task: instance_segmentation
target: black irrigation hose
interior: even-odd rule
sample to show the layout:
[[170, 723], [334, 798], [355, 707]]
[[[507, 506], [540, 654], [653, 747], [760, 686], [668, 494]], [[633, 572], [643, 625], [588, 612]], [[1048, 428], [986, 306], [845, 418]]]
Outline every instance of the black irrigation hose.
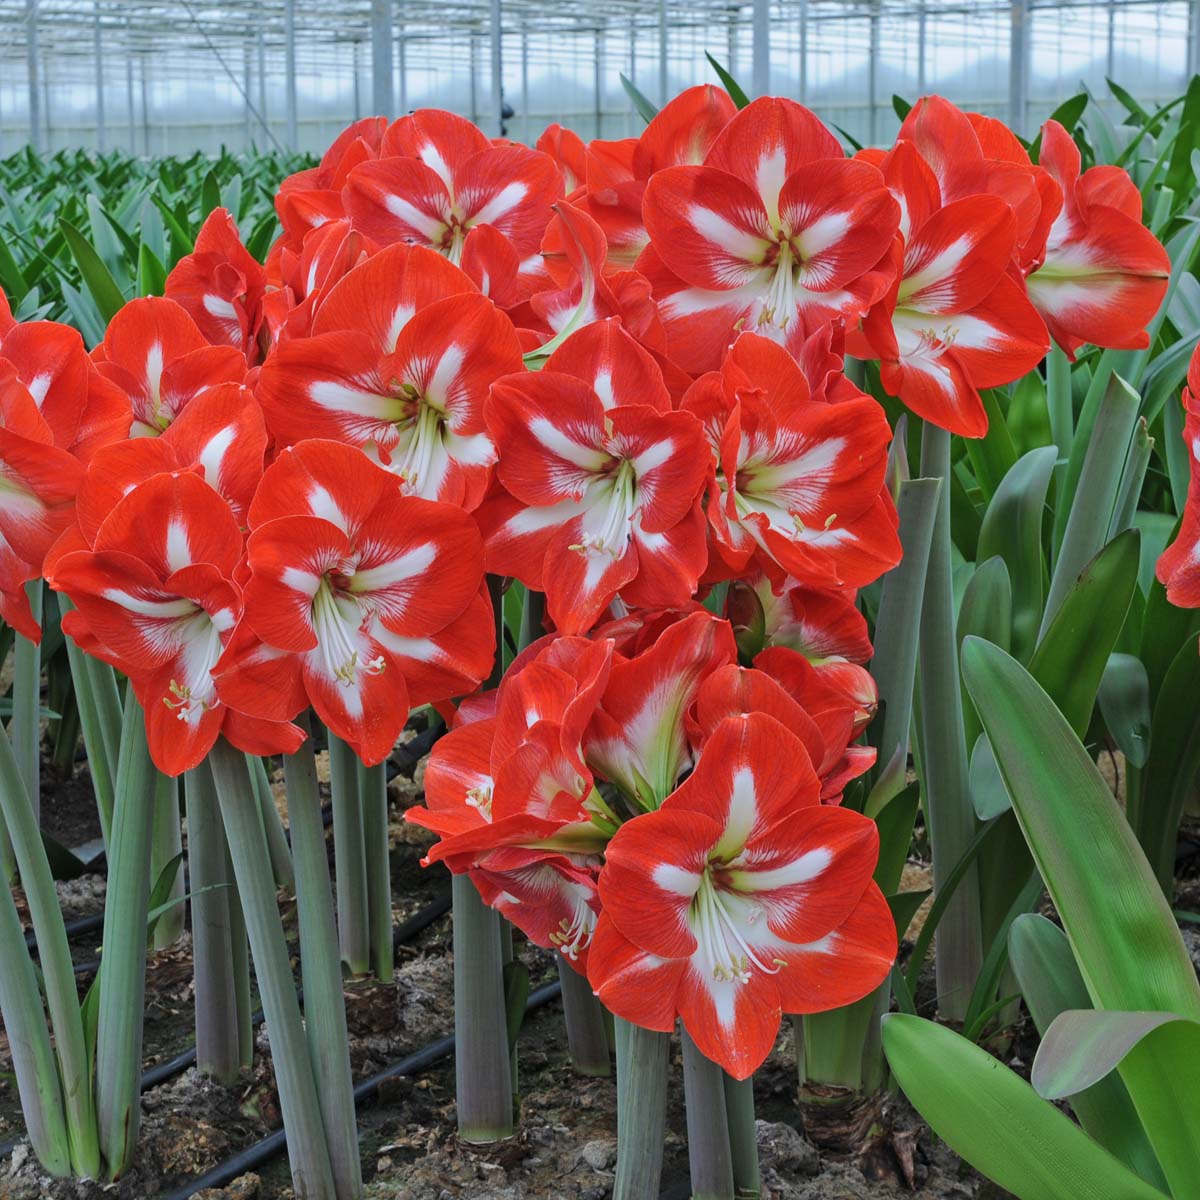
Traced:
[[[209, 1188], [222, 1187], [266, 1162], [282, 1151], [286, 1145], [286, 1135], [281, 1129], [242, 1151], [206, 1173], [167, 1195], [164, 1200], [188, 1200], [198, 1192]], [[453, 1035], [447, 1034], [358, 1084], [353, 1090], [356, 1104], [374, 1097], [384, 1083], [421, 1072], [453, 1053], [456, 1041]], [[536, 989], [529, 997], [525, 1013], [532, 1012], [558, 997], [561, 992], [561, 983], [555, 982]]]
[[[98, 913], [89, 914], [66, 923], [65, 929], [68, 940], [96, 930], [102, 927], [104, 916], [103, 909]], [[31, 950], [37, 949], [37, 941], [35, 932], [31, 929], [25, 935], [26, 946]]]

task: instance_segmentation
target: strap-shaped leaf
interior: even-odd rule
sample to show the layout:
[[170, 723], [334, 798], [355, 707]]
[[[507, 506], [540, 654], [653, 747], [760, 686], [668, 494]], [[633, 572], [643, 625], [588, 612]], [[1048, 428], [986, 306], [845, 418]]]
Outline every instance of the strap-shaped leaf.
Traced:
[[82, 276], [86, 288], [105, 322], [110, 322], [124, 304], [124, 296], [108, 270], [93, 247], [79, 230], [67, 220], [63, 219], [59, 222], [60, 227]]
[[[1165, 1026], [1184, 1024], [1189, 1030], [1183, 1037], [1192, 1039], [1191, 1056], [1194, 1065], [1200, 1065], [1200, 1023], [1170, 1013], [1152, 1012], [1100, 1011], [1091, 1008], [1061, 1012], [1045, 1032], [1032, 1068], [1031, 1081], [1039, 1096], [1053, 1100], [1072, 1096], [1092, 1086], [1110, 1074], [1138, 1044]], [[1177, 1037], [1184, 1031], [1175, 1030]]]
[[[1030, 913], [1016, 919], [1009, 933], [1009, 957], [1028, 1009], [1040, 1034], [1044, 1035], [1058, 1015], [1067, 1010], [1088, 1008], [1092, 1005], [1065, 933], [1044, 916]], [[1152, 1185], [1165, 1189], [1166, 1183], [1127, 1090], [1119, 1075], [1110, 1074], [1091, 1087], [1071, 1097], [1071, 1108], [1089, 1135]]]
[[891, 1069], [907, 1096], [935, 1132], [972, 1166], [1022, 1200], [1163, 1200], [1163, 1193], [1144, 1182], [1093, 1141], [1066, 1115], [1039, 1097], [1027, 1083], [986, 1052], [949, 1029], [914, 1016], [896, 1013], [883, 1017], [883, 1044]]
[[1130, 764], [1139, 768], [1145, 764], [1148, 755], [1151, 719], [1148, 677], [1144, 666], [1138, 658], [1130, 654], [1115, 653], [1110, 656], [1102, 677], [1098, 697], [1099, 704], [1107, 729]]
[[1043, 635], [1029, 665], [1029, 671], [1050, 696], [1078, 735], [1086, 733], [1105, 668], [1122, 628], [1137, 582], [1141, 534], [1130, 528], [1113, 539], [1085, 567], [1063, 598], [1056, 614]]
[[1056, 448], [1048, 446], [1030, 451], [1017, 461], [1001, 482], [984, 516], [979, 536], [976, 561], [983, 562], [997, 554], [1004, 559], [1012, 586], [1012, 644], [1014, 653], [1024, 661], [1032, 652], [1045, 598], [1045, 570], [1042, 548], [1042, 521], [1047, 491], [1056, 460]]

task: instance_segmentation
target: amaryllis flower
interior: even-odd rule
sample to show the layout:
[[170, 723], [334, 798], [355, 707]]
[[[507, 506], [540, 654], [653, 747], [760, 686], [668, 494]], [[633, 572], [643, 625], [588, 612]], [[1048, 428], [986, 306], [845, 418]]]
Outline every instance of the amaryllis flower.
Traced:
[[815, 1013], [852, 1003], [870, 992], [887, 975], [897, 948], [891, 913], [872, 876], [879, 851], [875, 823], [857, 812], [819, 804], [819, 783], [802, 744], [770, 716], [755, 714], [725, 720], [708, 740], [694, 771], [658, 809], [627, 821], [608, 844], [599, 884], [602, 911], [589, 958], [589, 977], [602, 1002], [612, 1013], [646, 1028], [669, 1032], [678, 1016], [702, 1052], [738, 1079], [747, 1078], [773, 1049], [782, 1013]]
[[586, 179], [586, 147], [579, 135], [555, 123], [546, 127], [535, 143], [535, 149], [550, 156], [557, 164], [563, 176], [566, 193], [570, 196]]
[[1096, 166], [1081, 174], [1079, 149], [1065, 129], [1055, 121], [1048, 121], [1042, 131], [1041, 163], [1062, 188], [1062, 207], [1050, 229], [1043, 261], [1026, 278], [1029, 295], [1061, 348], [1071, 357], [1083, 343], [1132, 350], [1150, 345], [1145, 327], [1154, 316], [1165, 294], [1171, 265], [1164, 247], [1142, 223], [1141, 194], [1126, 173], [1118, 167]]
[[297, 727], [226, 709], [216, 693], [213, 672], [241, 614], [241, 593], [233, 578], [242, 556], [242, 537], [232, 513], [221, 497], [194, 473], [157, 474], [136, 486], [115, 506], [96, 533], [92, 549], [63, 555], [54, 567], [51, 585], [69, 596], [76, 608], [63, 617], [63, 630], [85, 649], [126, 673], [145, 712], [148, 745], [155, 763], [164, 773], [175, 776], [201, 762], [221, 733], [246, 753], [269, 754], [294, 751], [304, 737]]
[[41, 641], [41, 625], [33, 617], [24, 584], [40, 578], [47, 550], [73, 517], [73, 504], [83, 471], [75, 457], [53, 445], [53, 436], [27, 387], [21, 381], [13, 364], [0, 357], [0, 617], [30, 641]]
[[495, 700], [495, 716], [463, 724], [440, 739], [431, 756], [425, 779], [426, 807], [409, 808], [406, 819], [436, 831], [441, 838], [424, 861], [444, 861], [455, 873], [469, 872], [487, 903], [499, 909], [537, 944], [560, 951], [577, 970], [586, 970], [587, 952], [598, 909], [595, 882], [600, 863], [598, 855], [615, 825], [582, 758], [581, 736], [608, 678], [612, 643], [560, 637], [509, 669]]
[[207, 341], [213, 345], [233, 346], [243, 354], [248, 364], [255, 365], [262, 359], [259, 337], [263, 322], [264, 270], [243, 245], [232, 217], [224, 208], [216, 208], [209, 214], [199, 232], [193, 251], [180, 259], [166, 279], [165, 296], [181, 305], [189, 314]]
[[651, 280], [667, 332], [670, 357], [692, 372], [715, 369], [738, 329], [753, 329], [797, 349], [809, 332], [834, 318], [856, 319], [884, 295], [894, 272], [887, 256], [900, 214], [876, 167], [846, 158], [836, 140], [810, 111], [789, 100], [765, 98], [754, 101], [725, 125], [700, 166], [669, 167], [656, 173], [647, 185], [642, 209], [651, 240], [637, 267]]
[[[406, 722], [411, 701], [405, 665], [415, 660], [426, 671], [445, 663], [456, 679], [479, 679], [488, 672], [495, 644], [490, 620], [461, 621], [477, 601], [482, 583], [482, 549], [474, 522], [458, 508], [403, 495], [399, 479], [371, 463], [361, 452], [335, 442], [312, 440], [285, 450], [265, 472], [250, 510], [244, 627], [217, 671], [220, 696], [240, 711], [286, 721], [309, 702], [329, 728], [349, 743], [368, 765], [385, 759]], [[454, 644], [442, 636], [453, 626]]]
[[493, 145], [477, 127], [462, 117], [438, 110], [420, 110], [393, 123], [384, 134], [379, 158], [359, 164], [349, 174], [342, 197], [352, 225], [381, 247], [400, 242], [432, 248], [458, 264], [468, 232], [481, 225], [492, 225], [510, 240], [522, 261], [536, 252], [550, 215], [550, 206], [563, 195], [562, 177], [553, 159], [538, 151], [512, 145]]
[[586, 763], [619, 789], [633, 812], [654, 809], [671, 793], [694, 760], [685, 719], [705, 679], [738, 659], [730, 623], [704, 611], [689, 615], [666, 628], [649, 648], [612, 668], [601, 702], [590, 722], [585, 739]]
[[595, 140], [587, 145], [583, 179], [585, 190], [574, 199], [603, 230], [608, 246], [607, 264], [611, 270], [632, 267], [650, 240], [643, 219], [643, 198], [647, 181], [663, 168], [702, 164], [715, 139], [738, 111], [726, 90], [712, 85], [701, 85], [687, 89], [667, 102], [637, 138], [615, 142]]
[[188, 313], [172, 300], [148, 296], [125, 304], [108, 325], [105, 337], [93, 356], [101, 373], [122, 388], [130, 400], [133, 411], [132, 437], [159, 435], [176, 419], [191, 400], [208, 388], [221, 383], [240, 383], [246, 375], [246, 362], [243, 353], [231, 346], [213, 346], [202, 334]]
[[885, 298], [865, 317], [863, 329], [876, 357], [880, 358], [882, 385], [922, 417], [963, 436], [983, 436], [988, 419], [977, 389], [1005, 384], [1031, 371], [1050, 348], [1047, 331], [1020, 284], [1008, 273], [1016, 245], [1017, 228], [1011, 207], [999, 196], [979, 193], [940, 205], [936, 181], [911, 143], [901, 142], [880, 164], [889, 187], [901, 200], [904, 230], [896, 279]]
[[682, 407], [703, 422], [717, 467], [707, 507], [715, 547], [729, 573], [742, 574], [754, 555], [778, 573], [818, 587], [861, 586], [876, 579], [900, 559], [895, 510], [883, 484], [890, 428], [879, 404], [866, 397], [834, 403], [812, 401], [804, 373], [783, 347], [749, 332], [738, 338], [719, 371], [702, 377], [687, 394]]
[[474, 509], [483, 498], [497, 451], [484, 423], [483, 402], [494, 379], [521, 369], [521, 348], [511, 321], [474, 287], [468, 276], [441, 257], [421, 247], [392, 246], [354, 268], [327, 293], [314, 317], [311, 337], [290, 339], [276, 348], [262, 368], [258, 391], [270, 429], [279, 443], [286, 445], [310, 438], [334, 439], [362, 449], [396, 476], [405, 493]]
[[1200, 347], [1196, 348], [1190, 360], [1187, 382], [1182, 394], [1185, 417], [1183, 438], [1188, 450], [1190, 469], [1189, 490], [1178, 535], [1157, 561], [1157, 577], [1167, 590], [1167, 598], [1171, 603], [1183, 608], [1200, 608]]
[[568, 338], [540, 371], [507, 376], [494, 384], [484, 409], [492, 441], [503, 448], [496, 474], [505, 492], [490, 499], [478, 514], [485, 537], [488, 570], [514, 576], [546, 594], [548, 612], [561, 632], [587, 631], [618, 593], [631, 605], [672, 607], [690, 600], [707, 558], [699, 499], [710, 461], [700, 425], [689, 413], [673, 412], [661, 372], [651, 357], [623, 332], [591, 326]]
[[51, 321], [0, 322], [0, 357], [9, 361], [49, 429], [54, 446], [69, 453], [86, 466], [99, 448], [128, 436], [131, 422], [130, 402], [123, 389], [101, 375], [87, 353], [80, 333], [68, 326]]

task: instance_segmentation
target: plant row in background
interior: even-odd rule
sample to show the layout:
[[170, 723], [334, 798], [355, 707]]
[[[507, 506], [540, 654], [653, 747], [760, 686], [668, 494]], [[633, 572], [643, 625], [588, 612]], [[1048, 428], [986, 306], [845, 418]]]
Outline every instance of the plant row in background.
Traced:
[[[1121, 128], [1075, 97], [1026, 145], [1001, 124], [929, 96], [908, 109], [893, 147], [848, 152], [815, 115], [789, 99], [747, 100], [733, 82], [682, 93], [635, 139], [587, 144], [552, 126], [533, 149], [495, 140], [442, 111], [359, 122], [260, 205], [275, 160], [235, 168], [195, 164], [9, 159], [0, 170], [29, 184], [10, 201], [0, 272], [9, 299], [0, 310], [0, 610], [14, 634], [12, 721], [0, 747], [5, 870], [24, 885], [41, 957], [36, 971], [9, 891], [0, 899], [1, 1001], [32, 1148], [51, 1173], [113, 1180], [136, 1153], [147, 922], [168, 942], [183, 920], [181, 803], [186, 812], [199, 1068], [228, 1083], [248, 1064], [249, 959], [263, 1000], [297, 1195], [343, 1200], [362, 1195], [342, 974], [392, 976], [386, 763], [414, 708], [447, 727], [427, 764], [425, 805], [407, 814], [437, 835], [427, 857], [453, 872], [458, 1130], [476, 1143], [512, 1135], [523, 976], [511, 929], [555, 954], [575, 1067], [618, 1076], [617, 1200], [658, 1196], [671, 1033], [681, 1027], [693, 1195], [723, 1199], [758, 1193], [752, 1081], [788, 1015], [795, 1023], [801, 1111], [813, 1136], [854, 1141], [877, 1119], [889, 1072], [959, 1153], [1019, 1196], [1189, 1196], [1200, 1166], [1195, 1034], [1200, 992], [1171, 911], [1176, 834], [1200, 769], [1198, 509], [1188, 504], [1200, 377], [1177, 399], [1200, 328], [1196, 165], [1200, 88], [1153, 114], [1116, 89], [1130, 115]], [[83, 735], [110, 864], [102, 968], [80, 999], [36, 815], [43, 666], [61, 743]], [[1044, 1038], [1031, 1088], [976, 1046], [1012, 1026], [1022, 998]], [[900, 890], [913, 841], [933, 858], [933, 907], [902, 969], [896, 950], [926, 892]], [[326, 860], [313, 751], [318, 724], [331, 752], [334, 883]], [[297, 896], [304, 1006], [295, 991], [276, 886]], [[936, 928], [936, 1025], [916, 1016], [916, 986]], [[1104, 749], [1124, 755], [1124, 812], [1095, 768]], [[283, 759], [291, 846], [272, 800], [268, 764]], [[1048, 891], [1063, 927], [1034, 914]], [[1048, 1103], [1070, 1095], [1078, 1125]]]

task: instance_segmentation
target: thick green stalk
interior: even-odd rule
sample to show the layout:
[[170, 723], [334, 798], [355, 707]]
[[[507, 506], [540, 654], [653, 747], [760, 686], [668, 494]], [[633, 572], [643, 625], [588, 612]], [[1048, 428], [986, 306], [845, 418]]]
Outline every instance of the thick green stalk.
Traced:
[[618, 1121], [618, 1154], [614, 1179], [613, 1200], [657, 1200], [660, 1190], [665, 1127], [667, 1075], [670, 1035], [643, 1029], [617, 1017], [615, 1021], [617, 1064]]
[[798, 1045], [802, 1043], [803, 1052], [799, 1059], [801, 1089], [811, 1083], [827, 1088], [841, 1088], [856, 1094], [882, 1085], [882, 1070], [878, 1065], [865, 1062], [864, 1053], [872, 1024], [886, 1008], [887, 984], [855, 1003], [835, 1010], [793, 1018]]
[[337, 914], [342, 959], [352, 975], [364, 975], [370, 972], [370, 914], [367, 878], [367, 859], [361, 802], [358, 784], [358, 758], [347, 744], [330, 731], [328, 738], [333, 817]]
[[[0, 807], [12, 840], [12, 846], [37, 940], [48, 1009], [63, 1090], [73, 1173], [86, 1178], [98, 1178], [101, 1163], [90, 1069], [72, 959], [56, 890], [37, 822], [34, 817], [7, 733], [0, 728]], [[144, 946], [144, 922], [139, 932]]]
[[255, 1054], [255, 1029], [251, 999], [250, 968], [250, 951], [247, 927], [227, 838], [224, 838], [225, 874], [229, 884], [230, 932], [233, 960], [233, 973], [236, 991], [240, 1069], [249, 1070], [253, 1066]]
[[761, 1194], [761, 1182], [757, 1143], [753, 1078], [739, 1081], [724, 1073], [724, 1084], [733, 1172], [734, 1193], [738, 1200], [756, 1200]]
[[365, 856], [371, 965], [379, 982], [391, 982], [394, 975], [393, 920], [387, 801], [386, 762], [367, 767], [360, 762], [358, 766], [358, 786], [361, 805]]
[[276, 886], [290, 890], [294, 887], [294, 871], [286, 833], [273, 794], [265, 763], [260, 756], [247, 754], [247, 760], [251, 773], [255, 796], [259, 804], [269, 848], [271, 865]]
[[[150, 877], [152, 887], [156, 886], [163, 872], [182, 852], [182, 842], [178, 787], [176, 779], [159, 774], [154, 803]], [[170, 890], [164, 902], [174, 904], [156, 921], [153, 939], [153, 949], [160, 950], [175, 945], [184, 930], [186, 906], [183, 902], [185, 894], [185, 882], [183, 866], [181, 861], [175, 868]]]
[[126, 701], [118, 771], [103, 933], [103, 957], [99, 980], [96, 1059], [96, 1112], [105, 1173], [110, 1180], [120, 1177], [131, 1163], [139, 1128], [146, 951], [146, 931], [151, 885], [151, 846], [158, 775], [148, 751], [143, 710], [131, 690]]
[[484, 904], [468, 875], [452, 876], [457, 1115], [460, 1139], [470, 1143], [491, 1143], [510, 1136], [513, 1131], [513, 1093], [505, 1005], [499, 914]]
[[556, 958], [561, 985], [565, 1023], [571, 1060], [575, 1070], [585, 1076], [608, 1077], [612, 1072], [603, 1008], [593, 991], [590, 982], [566, 962], [560, 953]]
[[[313, 1066], [335, 1187], [338, 1200], [358, 1200], [363, 1191], [338, 940], [314, 755], [310, 737], [294, 755], [285, 756], [284, 763], [298, 907], [306, 1039]], [[307, 714], [302, 714], [297, 723], [308, 728]]]
[[38, 982], [11, 892], [5, 885], [0, 891], [0, 959], [5, 964], [0, 973], [0, 1012], [11, 1056], [27, 1134], [39, 1162], [51, 1174], [61, 1178], [71, 1174], [71, 1152], [58, 1069], [48, 1032]]
[[870, 667], [885, 709], [876, 745], [878, 753], [878, 778], [866, 805], [867, 815], [875, 817], [904, 786], [906, 774], [921, 616], [932, 535], [937, 515], [942, 479], [920, 479], [901, 482], [898, 503], [899, 535], [904, 553], [900, 563], [884, 577], [876, 626], [876, 652]]
[[[954, 614], [949, 486], [942, 486], [932, 537], [921, 620], [920, 675], [922, 797], [932, 845], [935, 892], [961, 858], [975, 833], [976, 822], [970, 797]], [[939, 1010], [946, 1019], [962, 1020], [982, 961], [978, 877], [973, 865], [959, 886], [939, 926], [936, 947], [936, 970]], [[950, 433], [927, 421], [922, 432], [922, 475], [949, 480], [951, 470]]]
[[1052, 345], [1046, 361], [1047, 387], [1047, 406], [1052, 437], [1057, 450], [1057, 460], [1054, 470], [1055, 496], [1063, 499], [1063, 488], [1074, 438], [1074, 410], [1071, 383], [1071, 365], [1066, 355], [1057, 345]]
[[238, 902], [227, 869], [225, 836], [209, 765], [205, 761], [185, 777], [193, 949], [197, 1066], [200, 1071], [228, 1085], [236, 1079], [242, 1067], [237, 972], [230, 907]]
[[302, 1200], [329, 1200], [336, 1195], [314, 1070], [304, 1031], [286, 940], [276, 901], [274, 881], [263, 868], [269, 860], [268, 845], [245, 756], [220, 738], [209, 756], [244, 914], [270, 1041], [288, 1147], [294, 1192]]
[[723, 1070], [699, 1051], [685, 1029], [681, 1033], [689, 1160], [692, 1200], [734, 1200], [734, 1183]]
[[[96, 801], [102, 836], [106, 849], [110, 843], [115, 784], [115, 762], [117, 747], [112, 747], [112, 758], [105, 734], [105, 722], [101, 714], [89, 664], [94, 661], [79, 648], [69, 636], [64, 636], [83, 736], [84, 746]], [[61, 611], [67, 611], [65, 596], [58, 595]]]
[[[15, 756], [31, 805], [35, 820], [40, 820], [40, 718], [41, 696], [41, 646], [16, 632], [14, 644], [14, 664], [12, 686], [13, 710], [9, 730]], [[39, 578], [27, 584], [25, 589], [34, 620], [41, 625], [43, 612], [43, 581]]]

